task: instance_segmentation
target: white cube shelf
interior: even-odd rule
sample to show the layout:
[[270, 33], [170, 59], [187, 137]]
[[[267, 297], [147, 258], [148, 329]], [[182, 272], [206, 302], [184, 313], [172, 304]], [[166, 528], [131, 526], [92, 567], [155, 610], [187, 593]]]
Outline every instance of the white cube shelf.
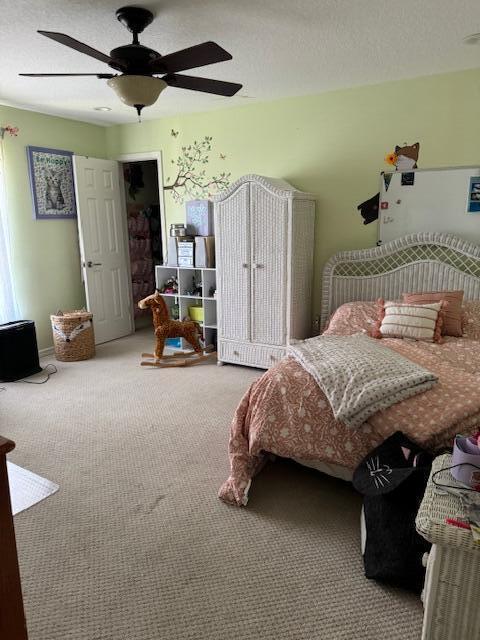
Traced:
[[[179, 289], [177, 294], [162, 294], [169, 309], [175, 304], [179, 304], [179, 319], [183, 320], [189, 313], [189, 306], [202, 306], [204, 310], [204, 321], [199, 323], [202, 329], [202, 337], [206, 346], [217, 344], [217, 301], [214, 295], [216, 288], [216, 268], [188, 267], [178, 267], [163, 265], [157, 265], [155, 271], [157, 289], [161, 289], [168, 278], [176, 276]], [[195, 296], [187, 292], [192, 290], [193, 280], [202, 282], [202, 295]], [[182, 349], [191, 349], [190, 345], [182, 339]]]

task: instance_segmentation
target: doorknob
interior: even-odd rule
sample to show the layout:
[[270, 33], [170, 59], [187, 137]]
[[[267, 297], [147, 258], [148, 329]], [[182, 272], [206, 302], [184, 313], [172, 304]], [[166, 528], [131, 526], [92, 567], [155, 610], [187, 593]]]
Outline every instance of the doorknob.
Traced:
[[102, 266], [102, 263], [95, 263], [91, 261], [88, 261], [86, 266], [90, 268], [92, 268], [94, 266]]

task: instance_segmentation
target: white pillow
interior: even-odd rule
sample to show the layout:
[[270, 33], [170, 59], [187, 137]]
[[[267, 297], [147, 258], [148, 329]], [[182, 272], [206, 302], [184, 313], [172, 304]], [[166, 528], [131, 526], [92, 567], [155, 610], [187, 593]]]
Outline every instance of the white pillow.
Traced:
[[410, 304], [388, 301], [383, 304], [379, 327], [379, 335], [376, 337], [385, 337], [406, 338], [434, 342], [440, 342], [440, 332], [442, 320], [441, 311], [444, 304], [443, 301], [427, 304]]

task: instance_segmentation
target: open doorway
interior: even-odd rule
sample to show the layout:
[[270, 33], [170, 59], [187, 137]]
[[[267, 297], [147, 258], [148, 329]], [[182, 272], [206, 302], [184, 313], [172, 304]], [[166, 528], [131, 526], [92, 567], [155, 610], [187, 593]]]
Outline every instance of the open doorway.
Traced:
[[159, 171], [162, 165], [155, 159], [140, 159], [142, 160], [121, 161], [124, 180], [130, 266], [134, 326], [136, 330], [151, 324], [151, 314], [149, 310], [140, 310], [137, 302], [155, 291], [155, 269], [157, 265], [162, 265], [164, 256], [164, 226], [162, 222], [163, 216], [160, 188], [162, 182], [159, 178]]

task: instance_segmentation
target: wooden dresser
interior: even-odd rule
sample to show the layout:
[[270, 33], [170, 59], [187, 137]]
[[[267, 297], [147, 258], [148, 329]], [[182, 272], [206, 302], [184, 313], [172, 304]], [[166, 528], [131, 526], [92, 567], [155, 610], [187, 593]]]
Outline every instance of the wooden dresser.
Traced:
[[15, 448], [15, 443], [0, 436], [0, 638], [6, 640], [28, 640], [24, 611], [14, 529], [7, 472], [6, 455]]

